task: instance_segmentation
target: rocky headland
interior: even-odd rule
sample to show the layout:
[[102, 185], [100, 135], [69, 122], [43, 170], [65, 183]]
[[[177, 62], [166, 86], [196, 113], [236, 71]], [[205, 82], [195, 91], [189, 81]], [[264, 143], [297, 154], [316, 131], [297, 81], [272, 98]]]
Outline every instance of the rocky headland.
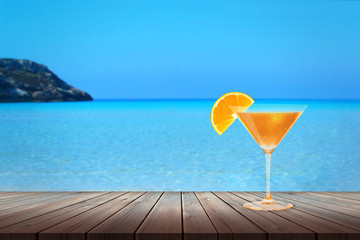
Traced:
[[28, 60], [23, 60], [4, 58], [0, 58], [0, 102], [46, 102], [69, 101], [92, 101], [93, 99], [89, 94], [72, 86], [69, 85], [61, 79], [44, 65]]

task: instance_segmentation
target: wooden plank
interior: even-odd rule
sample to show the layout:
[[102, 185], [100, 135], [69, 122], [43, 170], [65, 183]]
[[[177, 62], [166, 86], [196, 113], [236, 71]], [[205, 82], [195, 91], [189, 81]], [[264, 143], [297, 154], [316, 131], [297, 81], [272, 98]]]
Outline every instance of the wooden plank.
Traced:
[[43, 230], [60, 223], [64, 221], [96, 207], [103, 204], [108, 202], [125, 194], [124, 192], [111, 192], [94, 198], [69, 206], [50, 212], [46, 214], [23, 221], [2, 229], [0, 229], [0, 236], [9, 235], [12, 237], [20, 236], [22, 240], [37, 240], [37, 233]]
[[273, 192], [272, 195], [275, 200], [286, 201], [293, 203], [296, 209], [316, 216], [348, 227], [359, 231], [360, 229], [360, 222], [358, 218], [357, 218], [330, 210], [318, 207], [311, 205], [307, 202], [296, 200], [291, 198], [291, 195], [290, 195], [283, 193]]
[[305, 192], [305, 194], [313, 196], [316, 196], [320, 198], [329, 200], [339, 202], [343, 202], [350, 205], [351, 206], [357, 209], [360, 209], [360, 201], [358, 201], [350, 199], [344, 198], [334, 195], [327, 194], [320, 192]]
[[21, 199], [28, 196], [35, 196], [35, 197], [39, 196], [43, 194], [49, 194], [49, 192], [37, 192], [39, 193], [31, 192], [10, 192], [8, 193], [0, 193], [0, 203], [2, 203], [8, 201], [10, 199], [14, 199], [21, 198]]
[[[235, 210], [230, 206], [212, 193], [208, 192], [195, 192], [198, 198], [211, 220], [213, 220], [215, 215], [217, 219], [221, 221], [230, 229], [233, 234], [233, 239], [250, 239], [248, 240], [256, 239], [263, 240], [267, 239], [267, 233], [262, 229], [247, 218]], [[221, 233], [219, 232], [219, 238]]]
[[[292, 208], [285, 211], [273, 211], [274, 214], [281, 216], [289, 220], [297, 223], [307, 228], [312, 231], [317, 233], [318, 240], [337, 240], [346, 239], [348, 233], [355, 234], [360, 237], [360, 232], [342, 225], [324, 219], [298, 210], [296, 206]], [[235, 195], [242, 198], [247, 201], [258, 201], [263, 199], [263, 194], [255, 193], [232, 193]]]
[[3, 203], [9, 202], [10, 199], [12, 201], [10, 202], [22, 201], [26, 199], [33, 198], [37, 198], [45, 196], [55, 195], [61, 193], [75, 193], [73, 192], [64, 192], [66, 191], [60, 192], [52, 192], [46, 191], [48, 192], [16, 192], [9, 194], [5, 194], [7, 195], [0, 194], [0, 202]]
[[4, 195], [16, 192], [17, 191], [1, 191], [0, 189], [0, 195], [3, 194]]
[[354, 192], [356, 191], [353, 191], [349, 192], [340, 192], [338, 193], [342, 195], [354, 197], [354, 199], [359, 200], [360, 202], [360, 192], [358, 191]]
[[[10, 214], [26, 210], [38, 207], [57, 202], [61, 200], [70, 199], [80, 195], [83, 193], [79, 193], [75, 192], [77, 193], [61, 193], [57, 194], [57, 197], [51, 197], [48, 199], [46, 199], [46, 198], [39, 201], [38, 202], [35, 198], [33, 203], [30, 203], [14, 207], [4, 209], [0, 210], [0, 219], [5, 216], [7, 216]], [[0, 203], [0, 207], [2, 206]]]
[[182, 195], [183, 222], [184, 240], [217, 240], [217, 232], [206, 213], [193, 192], [183, 192]]
[[24, 196], [18, 195], [17, 197], [2, 201], [1, 203], [1, 207], [2, 211], [4, 209], [21, 206], [24, 205], [31, 203], [37, 202], [48, 199], [55, 198], [60, 195], [58, 194], [70, 195], [75, 193], [67, 193], [63, 192], [61, 193], [57, 193], [47, 192], [49, 193], [37, 194], [29, 194]]
[[[127, 206], [120, 211], [116, 213], [112, 216], [90, 231], [88, 232], [87, 237], [88, 240], [107, 240], [112, 238], [115, 239], [130, 240], [135, 239], [135, 233], [141, 224], [162, 195], [162, 192], [148, 192], [143, 195]], [[69, 233], [76, 232], [81, 232], [86, 229], [79, 230], [73, 230]]]
[[33, 240], [37, 239], [46, 240], [76, 240], [149, 239], [182, 239], [186, 240], [199, 239], [207, 239], [211, 240], [220, 239], [287, 239], [352, 240], [360, 240], [360, 209], [359, 192], [272, 192], [274, 199], [291, 202], [295, 205], [293, 209], [269, 212], [248, 210], [242, 207], [243, 203], [262, 199], [264, 193], [260, 192], [245, 193], [241, 192], [188, 192], [184, 193], [176, 192], [168, 192], [163, 194], [159, 192], [140, 193], [88, 192], [84, 193], [74, 192], [0, 192], [0, 240]]
[[141, 240], [182, 240], [182, 223], [181, 200], [181, 192], [165, 192], [136, 232], [136, 239]]
[[348, 192], [317, 192], [320, 193], [333, 196], [337, 196], [341, 198], [354, 200], [356, 201], [360, 201], [360, 192], [355, 193], [355, 195], [347, 193]]
[[314, 199], [304, 197], [302, 194], [296, 194], [292, 192], [288, 192], [284, 193], [287, 194], [289, 198], [301, 201], [301, 202], [305, 202], [310, 205], [326, 209], [336, 212], [348, 215], [359, 219], [358, 221], [360, 222], [360, 210], [355, 210], [357, 209], [342, 206], [331, 203], [325, 203], [317, 200], [316, 198]]
[[73, 239], [71, 240], [80, 239], [86, 239], [86, 233], [100, 224], [115, 214], [128, 205], [136, 200], [141, 196], [144, 195], [144, 192], [129, 192], [129, 193], [113, 199], [97, 207], [91, 209], [72, 218], [62, 222], [47, 229], [39, 233], [39, 239], [42, 240]]
[[0, 217], [0, 229], [4, 228], [23, 221], [55, 211], [59, 209], [85, 201], [103, 195], [107, 194], [106, 192], [100, 193], [101, 192], [93, 193], [89, 192], [91, 193], [84, 193], [75, 197], [63, 200], [49, 204], [40, 206], [33, 208], [20, 211], [3, 216]]
[[51, 197], [48, 199], [42, 199], [38, 201], [35, 198], [33, 203], [30, 203], [14, 207], [2, 209], [2, 205], [0, 205], [0, 219], [13, 213], [15, 213], [33, 208], [34, 208], [57, 202], [62, 200], [69, 199], [73, 198], [77, 196], [83, 195], [85, 193], [81, 193], [75, 192], [77, 193], [60, 193], [55, 197]]
[[[308, 192], [303, 192], [299, 193], [297, 192], [291, 193], [295, 195], [300, 195], [301, 197], [308, 198], [313, 200], [337, 205], [350, 208], [350, 209], [354, 209], [360, 211], [360, 201], [345, 199], [345, 201], [341, 201], [340, 198], [336, 198], [329, 195], [320, 195], [316, 193]], [[351, 203], [348, 202], [351, 201]]]
[[314, 232], [307, 229], [287, 219], [275, 214], [271, 211], [255, 211], [244, 208], [243, 205], [249, 200], [245, 200], [227, 192], [214, 192], [215, 196], [216, 195], [234, 209], [243, 215], [268, 233], [268, 238], [275, 240], [288, 239], [305, 240], [316, 239], [316, 235]]
[[218, 216], [216, 213], [216, 209], [214, 210], [208, 205], [206, 201], [204, 201], [204, 203], [201, 202], [198, 195], [201, 193], [195, 193], [195, 195], [198, 199], [200, 204], [203, 208], [208, 216], [213, 225], [217, 231], [219, 240], [232, 240], [233, 238], [233, 234], [231, 230], [229, 228], [222, 220], [222, 217], [224, 216]]

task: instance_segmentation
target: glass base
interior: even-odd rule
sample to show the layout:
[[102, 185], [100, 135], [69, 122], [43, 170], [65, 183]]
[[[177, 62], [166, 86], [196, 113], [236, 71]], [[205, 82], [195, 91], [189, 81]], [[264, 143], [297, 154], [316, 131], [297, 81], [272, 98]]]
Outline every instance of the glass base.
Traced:
[[294, 206], [290, 203], [286, 203], [278, 201], [272, 201], [271, 203], [267, 203], [263, 201], [258, 201], [254, 202], [249, 202], [244, 204], [243, 206], [246, 208], [254, 210], [272, 211], [275, 210], [284, 210], [292, 207]]

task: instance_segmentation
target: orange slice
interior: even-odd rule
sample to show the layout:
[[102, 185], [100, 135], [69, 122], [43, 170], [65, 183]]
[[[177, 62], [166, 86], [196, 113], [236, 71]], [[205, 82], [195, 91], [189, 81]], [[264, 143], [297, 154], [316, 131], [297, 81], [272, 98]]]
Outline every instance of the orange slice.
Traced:
[[243, 112], [254, 103], [254, 100], [246, 94], [238, 92], [231, 92], [223, 95], [215, 102], [212, 108], [210, 117], [211, 123], [216, 132], [220, 135], [234, 122], [237, 117], [234, 111], [239, 112]]

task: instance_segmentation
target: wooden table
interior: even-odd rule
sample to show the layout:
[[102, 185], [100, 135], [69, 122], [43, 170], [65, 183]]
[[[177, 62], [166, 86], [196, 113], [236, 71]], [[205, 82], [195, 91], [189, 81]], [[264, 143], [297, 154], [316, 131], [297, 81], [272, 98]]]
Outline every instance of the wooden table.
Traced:
[[340, 239], [360, 239], [360, 192], [273, 192], [273, 198], [294, 203], [294, 208], [281, 211], [254, 211], [243, 208], [242, 204], [248, 201], [260, 200], [264, 194], [259, 192], [0, 192], [0, 240], [25, 240], [29, 239], [54, 240], [79, 239], [86, 240], [139, 239], [192, 239], [201, 240], [230, 239], [260, 239], [265, 240], [272, 239], [321, 239], [325, 240]]

